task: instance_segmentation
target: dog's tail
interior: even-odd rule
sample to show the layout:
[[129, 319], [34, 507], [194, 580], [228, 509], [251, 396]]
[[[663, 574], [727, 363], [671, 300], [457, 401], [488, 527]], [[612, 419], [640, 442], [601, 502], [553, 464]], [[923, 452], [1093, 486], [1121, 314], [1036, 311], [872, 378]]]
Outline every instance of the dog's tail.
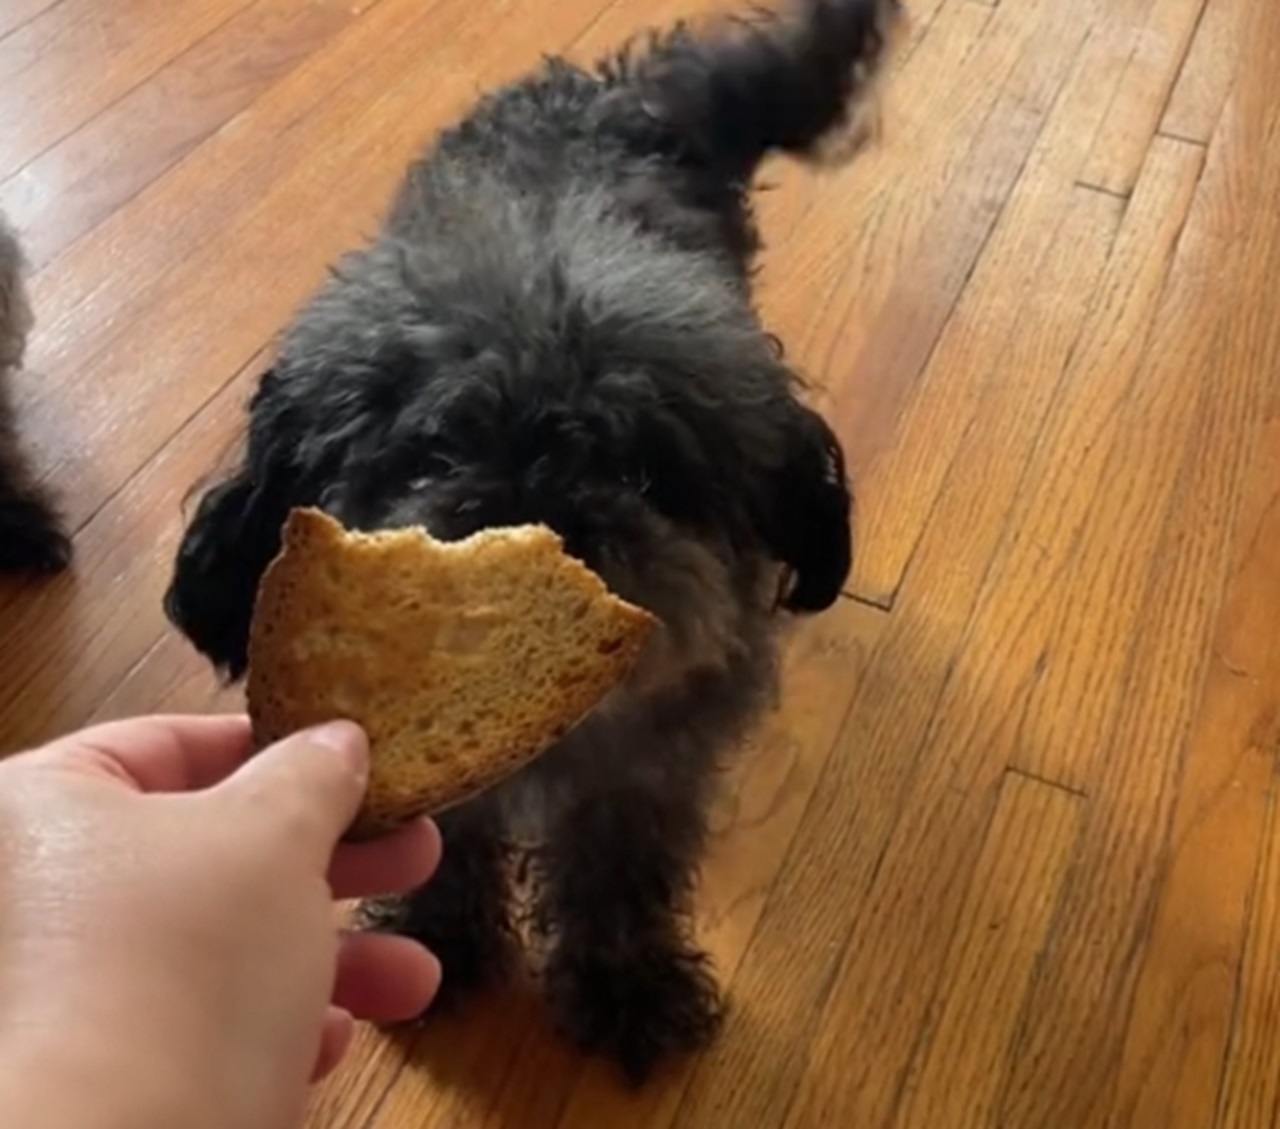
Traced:
[[647, 112], [657, 116], [702, 158], [714, 161], [734, 176], [749, 177], [768, 154], [779, 151], [805, 159], [826, 162], [850, 158], [874, 133], [877, 124], [876, 87], [894, 39], [906, 23], [902, 0], [791, 0], [788, 10], [730, 22], [701, 36], [682, 29], [658, 44], [635, 72]]

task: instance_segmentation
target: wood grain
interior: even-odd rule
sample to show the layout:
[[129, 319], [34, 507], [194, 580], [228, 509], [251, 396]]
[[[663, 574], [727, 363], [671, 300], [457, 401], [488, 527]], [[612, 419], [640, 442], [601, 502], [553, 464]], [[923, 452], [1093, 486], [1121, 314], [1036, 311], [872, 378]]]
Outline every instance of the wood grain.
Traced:
[[1081, 182], [1124, 196], [1131, 192], [1140, 172], [1146, 151], [1157, 128], [1207, 0], [1154, 0], [1143, 25], [1135, 30], [1132, 51], [1111, 110], [1100, 129], [1081, 175]]
[[25, 236], [25, 251], [36, 270], [151, 183], [257, 99], [294, 66], [320, 49], [328, 40], [356, 21], [376, 0], [261, 0], [241, 11], [73, 133], [45, 151], [0, 186], [0, 208]]
[[[956, 451], [974, 418], [982, 382], [958, 377], [986, 363], [993, 379], [1004, 379], [1004, 370], [983, 357], [992, 323], [1014, 325], [1029, 290], [1039, 289], [1038, 272], [1096, 135], [1115, 98], [1127, 60], [1120, 47], [1135, 16], [1133, 4], [1116, 3], [1091, 16], [1087, 8], [1076, 9], [1086, 35], [1065, 82], [976, 264], [962, 256], [959, 263], [974, 270], [913, 392], [903, 406], [895, 430], [879, 420], [881, 437], [875, 458], [865, 460], [858, 478], [863, 497], [858, 516], [865, 540], [855, 568], [854, 589], [862, 597], [883, 606], [891, 604], [935, 504]], [[939, 224], [936, 243], [957, 248], [965, 227], [951, 220]], [[879, 332], [907, 336], [907, 329], [886, 318]], [[904, 288], [917, 286], [915, 271], [904, 273]]]
[[[911, 26], [888, 83], [881, 142], [837, 172], [774, 159], [761, 176], [761, 311], [847, 444], [859, 500], [853, 597], [800, 628], [788, 648], [784, 701], [730, 773], [700, 891], [698, 925], [733, 1003], [723, 1038], [702, 1057], [672, 1063], [638, 1093], [555, 1037], [537, 997], [521, 984], [409, 1033], [361, 1031], [343, 1069], [314, 1093], [307, 1124], [318, 1129], [812, 1129], [1195, 1129], [1275, 1126], [1279, 1110], [1280, 823], [1275, 810], [1280, 671], [1280, 322], [1273, 299], [1280, 249], [1280, 5], [1254, 0], [910, 0]], [[167, 625], [159, 603], [190, 490], [237, 449], [245, 404], [281, 327], [339, 254], [369, 233], [410, 155], [483, 92], [562, 50], [588, 62], [654, 25], [742, 9], [734, 0], [190, 0], [12, 0], [0, 6], [0, 204], [20, 225], [34, 260], [38, 331], [12, 390], [24, 444], [77, 530], [75, 571], [50, 580], [0, 578], [0, 751], [21, 747], [89, 721], [161, 710], [238, 711], [244, 704]]]
[[[1219, 1084], [1228, 1045], [1250, 903], [1263, 913], [1274, 898], [1274, 878], [1256, 875], [1259, 852], [1273, 849], [1264, 837], [1269, 805], [1274, 802], [1275, 755], [1280, 736], [1280, 604], [1268, 595], [1280, 570], [1280, 426], [1272, 419], [1260, 436], [1257, 463], [1249, 474], [1227, 594], [1220, 614], [1200, 709], [1191, 730], [1168, 843], [1166, 868], [1141, 958], [1132, 1011], [1111, 1106], [1111, 1124], [1193, 1129], [1214, 1124]], [[1265, 1079], [1277, 1076], [1274, 1062], [1256, 1072]]]
[[1274, 793], [1269, 808], [1256, 894], [1249, 922], [1249, 938], [1245, 961], [1241, 972], [1235, 1019], [1215, 1124], [1220, 1129], [1261, 1129], [1275, 1125], [1280, 1113], [1280, 1081], [1274, 1032], [1280, 1020], [1280, 999], [1275, 972], [1275, 951], [1280, 942], [1280, 914], [1274, 892], [1280, 883], [1280, 822], [1276, 818]]
[[[1003, 776], [997, 803], [943, 967], [943, 980], [953, 988], [937, 1007], [937, 1019], [925, 1025], [911, 1070], [905, 1079], [893, 1124], [898, 1127], [935, 1125], [980, 1126], [991, 1122], [1023, 998], [1046, 939], [1052, 913], [1075, 848], [1084, 800], [1080, 796], [1011, 772]], [[971, 1017], [980, 1013], [986, 1018], [976, 1031]]]
[[1204, 6], [1195, 35], [1164, 112], [1160, 126], [1161, 132], [1206, 144], [1210, 141], [1243, 56], [1244, 40], [1250, 9], [1249, 0], [1208, 0]]
[[[1120, 1020], [1130, 1016], [1139, 952], [1148, 937], [1176, 794], [1186, 777], [1186, 739], [1209, 662], [1217, 616], [1230, 567], [1245, 480], [1280, 361], [1280, 327], [1263, 304], [1255, 301], [1225, 305], [1210, 338], [1214, 355], [1238, 377], [1227, 388], [1205, 382], [1196, 351], [1187, 348], [1152, 368], [1163, 388], [1185, 384], [1198, 397], [1160, 539], [1153, 549], [1145, 602], [1134, 635], [1116, 723], [1099, 758], [1094, 800], [1082, 827], [1082, 863], [1068, 883], [1048, 959], [1028, 1005], [1022, 1046], [1013, 1064], [1003, 1115], [1007, 1125], [1043, 1125], [1046, 1118], [1069, 1117], [1075, 1124], [1102, 1124], [1108, 1119], [1122, 1045]], [[1276, 267], [1278, 241], [1273, 212], [1253, 213], [1253, 201], [1271, 200], [1280, 181], [1280, 162], [1268, 140], [1274, 129], [1274, 110], [1259, 88], [1244, 84], [1215, 143], [1187, 230], [1207, 237], [1183, 241], [1188, 278], [1200, 274], [1199, 254], [1220, 254], [1227, 265], [1225, 283], [1231, 293], [1257, 295]], [[1257, 8], [1256, 47], [1247, 74], [1274, 74], [1280, 43], [1280, 20], [1271, 6]], [[1176, 267], [1166, 309], [1177, 309], [1182, 277]], [[1066, 1038], [1057, 1019], [1070, 1007], [1078, 1020]], [[1212, 532], [1188, 538], [1188, 522], [1207, 519]], [[1184, 317], [1164, 338], [1173, 341], [1193, 322]], [[1159, 417], [1150, 421], [1164, 441], [1171, 437]]]
[[[1037, 612], [1054, 605], [1042, 597], [1057, 564], [1056, 544], [1071, 545], [1071, 534], [1052, 520], [1069, 520], [1070, 511], [1047, 498], [1029, 502], [1024, 483], [1048, 487], [1055, 477], [1047, 465], [1083, 401], [1094, 404], [1098, 389], [1079, 381], [1075, 361], [1086, 355], [1089, 341], [1127, 333], [1131, 316], [1142, 312], [1144, 263], [1164, 263], [1178, 224], [1172, 220], [1189, 196], [1197, 167], [1171, 154], [1148, 183], [1154, 206], [1128, 212], [1095, 293], [1114, 297], [1114, 302], [1096, 301], [1066, 369], [1050, 388], [1052, 408], [1042, 432], [1023, 441], [1034, 448], [1027, 465], [1002, 468], [969, 459], [952, 484], [948, 507], [970, 512], [971, 496], [986, 484], [1006, 506], [1002, 533], [1021, 538], [1032, 511], [1042, 519], [1037, 543], [1017, 551], [1017, 585], [1003, 580], [1010, 544], [979, 541], [985, 552], [967, 587], [943, 586], [969, 640], [962, 663], [946, 672], [927, 728], [916, 736], [920, 750], [915, 775], [898, 783], [897, 820], [885, 832], [865, 900], [877, 928], [855, 931], [809, 1059], [808, 1078], [831, 1077], [842, 1048], [867, 1042], [890, 1013], [896, 1016], [892, 1041], [881, 1036], [871, 1054], [835, 1086], [807, 1084], [788, 1125], [817, 1124], [840, 1109], [853, 1110], [859, 1123], [880, 1124], [888, 1117], [912, 1049], [910, 1035], [926, 1014], [943, 954], [938, 942], [953, 926], [1001, 773], [1037, 738], [1026, 702], [1046, 673], [1036, 628]], [[906, 584], [944, 586], [935, 569], [948, 568], [945, 555], [931, 545], [914, 563]], [[952, 527], [952, 560], [968, 557], [967, 533], [940, 505], [929, 533]], [[977, 461], [1004, 453], [973, 448]], [[1014, 436], [1007, 427], [992, 434]]]
[[0, 37], [6, 36], [62, 0], [8, 0], [0, 10]]
[[188, 0], [180, 5], [161, 0], [113, 0], [112, 4], [91, 0], [63, 0], [40, 13], [0, 41], [0, 85], [5, 95], [0, 104], [0, 167], [12, 172], [82, 125], [244, 7], [250, 0]]

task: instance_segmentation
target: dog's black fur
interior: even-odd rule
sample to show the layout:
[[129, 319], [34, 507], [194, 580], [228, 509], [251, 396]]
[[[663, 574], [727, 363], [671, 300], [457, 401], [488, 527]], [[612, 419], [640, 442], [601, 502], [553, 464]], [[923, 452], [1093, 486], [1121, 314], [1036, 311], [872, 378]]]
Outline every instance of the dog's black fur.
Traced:
[[851, 566], [850, 496], [840, 444], [825, 421], [799, 399], [800, 386], [752, 311], [750, 283], [758, 240], [747, 196], [755, 169], [771, 151], [817, 157], [833, 137], [854, 129], [899, 10], [896, 0], [799, 0], [794, 10], [698, 36], [680, 28], [587, 72], [559, 59], [485, 100], [410, 169], [380, 236], [349, 257], [295, 320], [253, 399], [243, 464], [202, 498], [179, 551], [165, 607], [175, 624], [231, 679], [242, 676], [257, 581], [276, 551], [288, 508], [316, 504], [356, 529], [421, 524], [451, 540], [484, 527], [542, 521], [621, 595], [653, 610], [664, 626], [629, 681], [546, 756], [491, 793], [439, 817], [446, 847], [441, 872], [420, 892], [369, 908], [368, 924], [423, 939], [443, 960], [446, 999], [491, 982], [514, 956], [503, 844], [526, 835], [536, 838], [537, 928], [546, 941], [545, 991], [561, 1028], [586, 1049], [611, 1055], [638, 1082], [666, 1055], [702, 1045], [716, 1032], [722, 1005], [712, 970], [689, 936], [688, 909], [720, 762], [774, 699], [780, 565], [790, 574], [781, 610], [812, 614], [835, 602]]
[[0, 215], [0, 573], [27, 572], [45, 573], [62, 571], [71, 560], [72, 548], [50, 494], [39, 484], [23, 456], [9, 399], [8, 375], [22, 364], [33, 317], [24, 277], [26, 263], [16, 235]]

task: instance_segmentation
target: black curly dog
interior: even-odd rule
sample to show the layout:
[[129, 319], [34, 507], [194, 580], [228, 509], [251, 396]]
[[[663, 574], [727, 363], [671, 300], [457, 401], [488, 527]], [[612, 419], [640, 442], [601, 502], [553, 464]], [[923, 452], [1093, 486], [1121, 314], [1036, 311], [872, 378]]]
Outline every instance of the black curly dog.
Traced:
[[754, 171], [771, 151], [812, 159], [865, 132], [867, 99], [899, 11], [897, 0], [802, 0], [791, 10], [696, 33], [680, 27], [587, 71], [558, 59], [484, 100], [410, 168], [379, 237], [346, 258], [291, 325], [253, 400], [240, 469], [205, 492], [181, 544], [165, 605], [172, 620], [229, 679], [242, 676], [256, 583], [275, 552], [288, 508], [316, 504], [354, 529], [420, 524], [447, 540], [490, 526], [545, 522], [619, 594], [651, 609], [664, 625], [628, 683], [536, 764], [493, 791], [439, 817], [446, 849], [438, 877], [409, 897], [367, 907], [366, 925], [418, 937], [442, 958], [446, 1001], [496, 980], [517, 954], [508, 901], [506, 845], [532, 838], [545, 993], [561, 1029], [586, 1050], [611, 1056], [638, 1083], [667, 1055], [702, 1046], [716, 1033], [723, 1007], [712, 969], [689, 935], [689, 906], [721, 763], [775, 699], [778, 633], [788, 615], [819, 612], [835, 602], [851, 567], [850, 497], [841, 447], [829, 426], [800, 400], [801, 385], [752, 310], [751, 279], [758, 241], [748, 198]]
[[33, 317], [24, 277], [26, 264], [18, 237], [0, 215], [0, 572], [59, 572], [68, 565], [73, 552], [50, 494], [40, 485], [23, 457], [8, 395], [7, 378], [23, 361]]

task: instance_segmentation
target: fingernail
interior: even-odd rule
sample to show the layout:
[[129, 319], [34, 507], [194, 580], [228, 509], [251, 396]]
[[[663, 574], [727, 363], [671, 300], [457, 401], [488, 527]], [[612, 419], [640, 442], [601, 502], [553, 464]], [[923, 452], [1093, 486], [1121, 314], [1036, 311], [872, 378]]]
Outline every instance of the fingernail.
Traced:
[[305, 731], [301, 736], [309, 742], [329, 748], [345, 756], [353, 765], [357, 764], [362, 767], [367, 755], [368, 744], [366, 735], [360, 726], [350, 721], [340, 720], [323, 724]]

